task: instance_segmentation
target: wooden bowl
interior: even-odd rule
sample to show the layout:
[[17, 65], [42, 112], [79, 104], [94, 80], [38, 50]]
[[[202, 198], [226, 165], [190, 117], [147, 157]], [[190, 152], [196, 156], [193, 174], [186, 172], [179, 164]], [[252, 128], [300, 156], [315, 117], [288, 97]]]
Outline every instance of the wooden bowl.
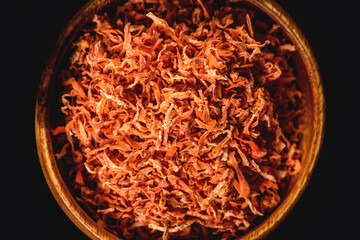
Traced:
[[[292, 19], [278, 4], [271, 0], [243, 0], [246, 4], [264, 13], [281, 26], [283, 31], [296, 47], [297, 52], [294, 58], [295, 68], [299, 76], [299, 85], [305, 97], [305, 112], [304, 117], [305, 127], [303, 131], [303, 139], [300, 147], [303, 151], [301, 172], [292, 178], [288, 191], [279, 206], [265, 219], [261, 223], [241, 237], [242, 240], [259, 239], [263, 238], [273, 230], [282, 221], [295, 205], [308, 184], [318, 157], [324, 133], [325, 106], [323, 89], [317, 63], [308, 42], [299, 28]], [[46, 65], [40, 85], [36, 104], [35, 123], [35, 130], [38, 153], [44, 175], [55, 198], [63, 210], [74, 223], [79, 228], [91, 239], [120, 239], [99, 226], [77, 203], [61, 174], [53, 153], [53, 143], [50, 131], [50, 111], [52, 103], [53, 86], [58, 72], [59, 67], [70, 44], [83, 25], [90, 19], [92, 15], [110, 4], [120, 3], [123, 1], [99, 0], [92, 0], [87, 3], [73, 18], [60, 36]]]

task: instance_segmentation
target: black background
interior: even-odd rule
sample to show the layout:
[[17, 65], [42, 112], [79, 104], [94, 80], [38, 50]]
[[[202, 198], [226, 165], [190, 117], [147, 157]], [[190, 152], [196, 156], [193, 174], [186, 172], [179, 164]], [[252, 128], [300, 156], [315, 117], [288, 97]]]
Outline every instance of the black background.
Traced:
[[[303, 0], [277, 0], [279, 4], [294, 18], [307, 37], [320, 67], [326, 96], [326, 128], [324, 142], [319, 160], [309, 185], [297, 205], [285, 220], [267, 239], [334, 239], [344, 234], [351, 238], [352, 223], [358, 220], [356, 212], [357, 207], [356, 200], [359, 192], [356, 177], [356, 162], [360, 160], [356, 153], [358, 138], [356, 133], [358, 105], [357, 90], [360, 80], [357, 73], [359, 68], [358, 51], [360, 45], [356, 7], [355, 2], [345, 1], [325, 1]], [[1, 169], [4, 184], [2, 198], [5, 215], [4, 220], [6, 228], [4, 234], [9, 233], [12, 239], [88, 239], [85, 235], [73, 224], [63, 212], [51, 194], [41, 170], [36, 149], [34, 130], [35, 99], [42, 72], [50, 52], [62, 30], [71, 18], [87, 0], [69, 0], [55, 1], [35, 0], [33, 1], [18, 1], [2, 9], [2, 22], [0, 29], [4, 42], [1, 48], [0, 56], [6, 64], [1, 79], [3, 92], [0, 104], [2, 111], [2, 134], [6, 138], [3, 159], [4, 165]]]

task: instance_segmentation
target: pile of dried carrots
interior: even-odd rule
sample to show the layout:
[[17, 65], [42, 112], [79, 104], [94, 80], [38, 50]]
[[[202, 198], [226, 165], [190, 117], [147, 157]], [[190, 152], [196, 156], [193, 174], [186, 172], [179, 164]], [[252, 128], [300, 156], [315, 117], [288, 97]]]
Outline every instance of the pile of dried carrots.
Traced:
[[92, 24], [88, 24], [74, 44], [69, 66], [60, 76], [64, 89], [61, 98], [65, 124], [51, 130], [56, 137], [66, 136], [56, 157], [70, 166], [69, 174], [78, 193], [78, 201], [89, 207], [95, 219], [108, 230], [125, 238], [160, 238], [193, 237], [217, 235], [225, 239], [238, 236], [253, 226], [254, 220], [274, 210], [281, 200], [281, 193], [286, 187], [290, 177], [300, 171], [301, 152], [299, 148], [301, 133], [302, 95], [296, 84], [296, 77], [290, 63], [295, 47], [285, 38], [276, 24], [257, 20], [255, 12], [233, 1], [219, 4], [215, 1], [188, 0], [184, 1], [132, 0], [118, 7], [110, 14], [95, 15]]

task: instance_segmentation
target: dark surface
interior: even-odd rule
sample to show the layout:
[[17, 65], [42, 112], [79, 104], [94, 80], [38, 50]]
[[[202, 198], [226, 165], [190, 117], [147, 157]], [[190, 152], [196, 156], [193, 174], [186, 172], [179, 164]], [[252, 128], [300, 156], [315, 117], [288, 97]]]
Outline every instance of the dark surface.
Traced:
[[[357, 62], [350, 60], [357, 56], [358, 42], [357, 31], [354, 22], [356, 18], [355, 10], [357, 5], [346, 4], [346, 0], [333, 6], [329, 1], [297, 0], [277, 2], [294, 18], [309, 40], [319, 64], [325, 89], [327, 109], [326, 120], [326, 133], [319, 161], [310, 183], [297, 205], [285, 220], [267, 239], [334, 239], [343, 234], [350, 234], [352, 221], [357, 221], [353, 200], [358, 192], [355, 182], [356, 177], [354, 164], [359, 160], [353, 138], [356, 134], [357, 95], [354, 90], [358, 84]], [[3, 58], [8, 66], [5, 71], [10, 77], [3, 77], [2, 82], [10, 82], [14, 86], [4, 89], [2, 105], [6, 105], [4, 130], [9, 139], [6, 143], [6, 152], [10, 152], [9, 156], [4, 155], [3, 161], [10, 165], [2, 168], [5, 188], [3, 196], [5, 212], [9, 217], [4, 218], [6, 229], [12, 235], [11, 239], [88, 239], [85, 235], [67, 218], [51, 194], [41, 170], [36, 149], [34, 130], [35, 99], [42, 72], [50, 52], [63, 28], [87, 0], [43, 1], [18, 1], [10, 7], [5, 7], [3, 13], [8, 10], [10, 14], [3, 22], [1, 31], [7, 43], [3, 44]], [[15, 124], [17, 119], [21, 119], [21, 124]], [[7, 90], [12, 97], [6, 97]], [[20, 92], [11, 92], [18, 88]]]

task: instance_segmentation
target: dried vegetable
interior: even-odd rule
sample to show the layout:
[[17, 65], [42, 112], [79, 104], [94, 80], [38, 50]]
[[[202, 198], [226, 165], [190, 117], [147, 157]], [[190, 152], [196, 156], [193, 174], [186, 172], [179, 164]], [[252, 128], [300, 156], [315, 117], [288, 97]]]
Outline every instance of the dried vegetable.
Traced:
[[301, 136], [302, 95], [296, 84], [296, 76], [290, 62], [295, 48], [282, 34], [278, 25], [258, 20], [255, 12], [232, 1], [221, 4], [213, 1], [182, 1], [134, 0], [117, 7], [115, 12], [95, 15], [74, 44], [69, 67], [60, 74], [61, 82], [65, 90], [61, 95], [62, 111], [65, 117], [65, 124], [52, 129], [52, 135], [64, 140], [55, 158], [69, 166], [69, 174], [79, 202], [89, 208], [97, 222], [110, 231], [124, 238], [166, 239], [180, 237], [195, 237], [217, 235], [224, 239], [239, 236], [252, 227], [255, 221], [274, 210], [281, 200], [281, 191], [285, 189], [291, 176], [301, 171], [301, 151], [299, 147]]

